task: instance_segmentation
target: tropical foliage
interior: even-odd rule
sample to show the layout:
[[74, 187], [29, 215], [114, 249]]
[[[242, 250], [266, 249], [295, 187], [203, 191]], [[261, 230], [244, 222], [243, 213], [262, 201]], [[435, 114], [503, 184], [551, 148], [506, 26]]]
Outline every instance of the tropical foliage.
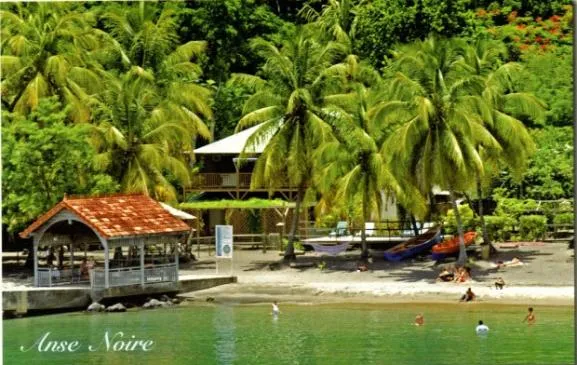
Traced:
[[68, 112], [54, 97], [49, 99], [40, 99], [38, 107], [26, 117], [16, 114], [4, 113], [2, 125], [2, 151], [3, 173], [2, 179], [3, 199], [3, 223], [12, 231], [20, 228], [48, 210], [67, 194], [98, 194], [118, 191], [118, 185], [111, 176], [97, 172], [93, 163], [95, 152], [87, 142], [90, 132], [89, 125], [77, 125], [71, 126], [64, 124]]
[[41, 98], [56, 95], [63, 104], [68, 105], [69, 119], [78, 122], [89, 122], [90, 112], [83, 100], [101, 87], [99, 76], [94, 72], [95, 62], [87, 53], [98, 46], [99, 41], [92, 26], [95, 21], [94, 13], [79, 11], [80, 5], [69, 3], [16, 3], [10, 5], [11, 11], [3, 10], [0, 13], [2, 19], [1, 68], [1, 91], [3, 107], [17, 113], [26, 114], [38, 107]]
[[189, 183], [189, 169], [183, 155], [183, 151], [192, 151], [194, 136], [199, 135], [207, 139], [211, 137], [207, 127], [203, 120], [212, 116], [209, 105], [209, 91], [196, 82], [201, 74], [201, 68], [190, 60], [203, 53], [205, 42], [191, 41], [178, 45], [175, 10], [167, 6], [158, 13], [149, 10], [150, 5], [141, 2], [138, 7], [133, 7], [121, 15], [112, 8], [103, 14], [104, 27], [112, 37], [109, 47], [101, 51], [109, 56], [107, 61], [119, 67], [121, 74], [106, 76], [105, 90], [98, 95], [92, 103], [95, 111], [94, 122], [96, 126], [94, 143], [98, 152], [97, 159], [98, 166], [117, 178], [125, 192], [141, 192], [161, 200], [177, 201], [173, 183], [183, 186]]

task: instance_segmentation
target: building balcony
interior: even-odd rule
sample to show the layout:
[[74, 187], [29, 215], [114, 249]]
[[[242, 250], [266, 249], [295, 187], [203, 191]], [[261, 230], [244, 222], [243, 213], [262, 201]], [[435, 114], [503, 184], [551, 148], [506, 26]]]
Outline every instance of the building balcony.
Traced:
[[[210, 192], [237, 192], [260, 191], [268, 191], [268, 189], [263, 187], [263, 188], [250, 189], [252, 173], [233, 173], [200, 173], [195, 175], [192, 179], [191, 186], [185, 189], [186, 191], [195, 192], [199, 191]], [[291, 187], [285, 186], [275, 190], [290, 191], [296, 191], [297, 187]]]

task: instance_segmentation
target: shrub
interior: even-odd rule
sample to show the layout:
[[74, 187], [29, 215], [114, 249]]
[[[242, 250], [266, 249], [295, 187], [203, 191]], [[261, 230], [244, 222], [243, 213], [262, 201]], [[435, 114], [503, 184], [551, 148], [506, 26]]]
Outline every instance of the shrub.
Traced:
[[531, 199], [524, 199], [526, 200], [511, 198], [501, 198], [496, 200], [498, 203], [495, 211], [496, 215], [503, 216], [508, 216], [517, 220], [524, 213], [537, 210], [539, 208], [539, 204], [535, 200]]
[[491, 241], [503, 242], [512, 239], [512, 233], [513, 227], [517, 224], [516, 220], [510, 217], [504, 216], [486, 216], [484, 217], [487, 229], [487, 232]]
[[572, 213], [566, 212], [568, 213], [562, 213], [555, 215], [553, 219], [553, 223], [557, 225], [560, 224], [573, 224], [574, 220], [574, 214]]
[[520, 227], [519, 227], [521, 238], [527, 240], [531, 240], [542, 239], [547, 229], [547, 218], [542, 215], [527, 215], [520, 217], [519, 222]]
[[319, 216], [318, 216], [316, 220], [316, 226], [319, 228], [332, 228], [336, 227], [338, 220], [339, 222], [339, 217], [335, 215], [331, 214], [323, 214]]
[[[300, 241], [296, 241], [292, 243], [295, 251], [304, 251], [304, 247]], [[285, 250], [288, 244], [288, 240], [289, 239], [283, 238], [281, 248], [281, 250]]]
[[[462, 227], [464, 231], [474, 230], [476, 225], [476, 220], [473, 211], [469, 205], [460, 205], [458, 209], [460, 214], [463, 227]], [[444, 228], [446, 234], [457, 234], [458, 231], [457, 226], [456, 218], [453, 209], [448, 211], [446, 216], [444, 220]]]

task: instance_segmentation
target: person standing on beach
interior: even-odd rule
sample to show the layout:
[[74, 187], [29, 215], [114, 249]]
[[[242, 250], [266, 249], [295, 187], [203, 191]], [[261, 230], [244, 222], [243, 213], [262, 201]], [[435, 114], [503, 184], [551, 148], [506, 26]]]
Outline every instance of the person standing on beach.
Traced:
[[489, 328], [488, 326], [484, 324], [482, 320], [479, 320], [478, 325], [475, 330], [478, 335], [483, 334], [487, 334], [489, 330]]
[[420, 313], [416, 316], [414, 325], [415, 324], [417, 326], [423, 326], [424, 324], [424, 318], [422, 314]]
[[526, 317], [524, 318], [523, 322], [525, 322], [525, 321], [530, 325], [534, 324], [536, 320], [535, 316], [533, 312], [533, 308], [531, 307], [528, 308], [528, 313]]

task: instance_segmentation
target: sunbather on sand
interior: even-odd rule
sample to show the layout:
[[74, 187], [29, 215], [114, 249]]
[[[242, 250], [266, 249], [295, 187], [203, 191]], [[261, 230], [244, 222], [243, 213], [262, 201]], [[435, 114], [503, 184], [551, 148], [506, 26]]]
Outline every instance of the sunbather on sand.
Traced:
[[443, 269], [439, 275], [438, 274], [437, 281], [449, 282], [454, 280], [454, 273], [449, 271], [447, 269]]
[[454, 280], [456, 282], [465, 282], [471, 279], [470, 268], [468, 267], [461, 267], [463, 268], [459, 268]]
[[521, 266], [525, 264], [517, 257], [514, 257], [512, 260], [503, 262], [504, 261], [498, 261], [494, 264], [497, 269], [505, 267], [510, 267]]

